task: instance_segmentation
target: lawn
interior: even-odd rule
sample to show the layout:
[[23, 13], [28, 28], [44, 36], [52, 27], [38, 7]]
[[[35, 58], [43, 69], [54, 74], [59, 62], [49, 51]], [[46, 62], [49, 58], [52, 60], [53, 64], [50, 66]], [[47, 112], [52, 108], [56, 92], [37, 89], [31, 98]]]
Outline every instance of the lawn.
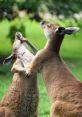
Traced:
[[[82, 30], [81, 31], [74, 35], [66, 36], [64, 40], [62, 45], [60, 55], [61, 53], [61, 55], [64, 59], [68, 65], [74, 75], [80, 80], [82, 80], [82, 42], [81, 38]], [[44, 46], [46, 42], [46, 40], [42, 30], [39, 24], [34, 21], [29, 21], [28, 19], [24, 19], [24, 24], [26, 28], [26, 37], [39, 49], [43, 47], [44, 47]], [[40, 117], [49, 117], [50, 107], [50, 103], [49, 98], [46, 91], [42, 78], [41, 74], [38, 74], [38, 81], [40, 93], [40, 100], [39, 111]], [[8, 55], [11, 51], [11, 43], [9, 38], [7, 38], [9, 27], [10, 29], [10, 25], [12, 25], [12, 22], [10, 22], [4, 21], [0, 23], [0, 37], [1, 35], [0, 42], [0, 55]], [[6, 66], [0, 65], [0, 98], [1, 100], [3, 95], [4, 95], [8, 88], [11, 83], [12, 79], [12, 73], [10, 73], [10, 69], [11, 67], [10, 65]]]

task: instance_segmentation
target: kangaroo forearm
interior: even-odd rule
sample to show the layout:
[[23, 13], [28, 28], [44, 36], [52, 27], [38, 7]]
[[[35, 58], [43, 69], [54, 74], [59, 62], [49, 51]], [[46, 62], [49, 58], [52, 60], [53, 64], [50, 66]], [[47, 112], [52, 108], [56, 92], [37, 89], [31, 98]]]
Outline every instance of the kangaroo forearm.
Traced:
[[43, 51], [43, 49], [39, 51], [38, 52], [33, 59], [29, 66], [27, 64], [27, 69], [29, 67], [31, 71], [35, 71], [38, 67], [39, 69], [39, 65], [40, 65], [48, 58], [53, 54], [49, 53], [44, 49]]
[[15, 63], [14, 63], [12, 68], [11, 71], [15, 73], [16, 72], [24, 72], [25, 71], [24, 67], [21, 66], [21, 63], [19, 59], [17, 59]]
[[25, 70], [23, 67], [16, 65], [12, 67], [11, 71], [14, 72], [24, 72]]
[[[44, 57], [41, 53], [41, 55], [37, 54], [32, 61], [29, 66], [32, 71], [38, 68], [39, 65], [44, 61], [45, 57], [45, 55]], [[27, 64], [27, 66], [28, 66], [28, 65]]]

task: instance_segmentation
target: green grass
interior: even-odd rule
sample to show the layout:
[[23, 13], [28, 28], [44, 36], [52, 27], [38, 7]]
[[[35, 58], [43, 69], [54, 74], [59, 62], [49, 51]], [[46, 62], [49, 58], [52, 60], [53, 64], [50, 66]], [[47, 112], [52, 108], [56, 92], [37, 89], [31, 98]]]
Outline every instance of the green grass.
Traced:
[[[74, 35], [66, 36], [63, 42], [61, 49], [61, 57], [62, 55], [64, 59], [70, 68], [73, 74], [80, 80], [82, 80], [82, 38], [82, 30], [80, 31]], [[26, 18], [22, 21], [26, 28], [26, 36], [38, 49], [43, 48], [46, 42], [46, 40], [42, 30], [39, 24], [34, 21], [31, 21]], [[2, 22], [0, 22], [0, 55], [6, 55], [10, 53], [11, 51], [11, 43], [9, 38], [7, 38], [8, 32], [10, 27], [13, 23], [14, 22], [9, 22], [5, 20]], [[38, 81], [40, 93], [40, 100], [39, 111], [40, 117], [49, 117], [50, 107], [50, 101], [46, 91], [45, 86], [43, 82], [41, 74], [39, 74], [38, 77]], [[8, 88], [11, 83], [12, 79], [12, 73], [11, 75], [10, 70], [11, 66], [4, 66], [0, 65], [0, 99], [2, 99], [3, 95], [4, 95]], [[68, 20], [64, 22], [60, 22], [60, 24], [69, 25]], [[74, 26], [76, 25], [74, 22]], [[14, 21], [17, 22], [19, 21]]]
[[[71, 57], [75, 57], [73, 58], [81, 57], [82, 59], [81, 53], [82, 45], [82, 41], [81, 37], [82, 39], [81, 33], [82, 35], [82, 30], [79, 31], [79, 32], [73, 35], [65, 36], [61, 49], [61, 52], [62, 56], [66, 57], [70, 56]], [[34, 21], [27, 20], [29, 19], [25, 17], [26, 18], [20, 21], [24, 24], [26, 31], [26, 36], [28, 40], [29, 40], [39, 49], [43, 48], [46, 42], [46, 39], [44, 35], [43, 31], [40, 26], [40, 24]], [[1, 54], [5, 54], [5, 55], [11, 52], [11, 42], [9, 38], [7, 37], [8, 33], [10, 27], [14, 22], [18, 24], [19, 23], [19, 19], [14, 20], [16, 21], [9, 22], [5, 20], [2, 22], [0, 22], [0, 56]], [[65, 23], [67, 23], [68, 26], [67, 20]], [[75, 24], [74, 22], [74, 26], [76, 26]], [[61, 22], [60, 24], [62, 24]]]

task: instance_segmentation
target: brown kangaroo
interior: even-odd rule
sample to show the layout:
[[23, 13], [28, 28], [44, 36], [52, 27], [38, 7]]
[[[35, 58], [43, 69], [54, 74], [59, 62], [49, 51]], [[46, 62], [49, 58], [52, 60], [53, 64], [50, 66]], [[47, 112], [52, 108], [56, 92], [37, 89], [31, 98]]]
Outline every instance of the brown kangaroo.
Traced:
[[[0, 104], [0, 117], [38, 117], [38, 107], [39, 97], [37, 83], [37, 76], [35, 72], [29, 77], [31, 78], [29, 78], [25, 75], [25, 71], [24, 68], [25, 64], [30, 63], [34, 56], [33, 55], [33, 54], [28, 51], [26, 47], [27, 46], [26, 41], [21, 34], [22, 33], [16, 33], [16, 37], [13, 45], [13, 52], [11, 56], [6, 59], [6, 63], [8, 60], [8, 63], [11, 59], [16, 58], [16, 60], [14, 64], [13, 65], [12, 70], [14, 73], [14, 74], [13, 78], [12, 83], [9, 89], [2, 100]], [[33, 49], [32, 47], [33, 51], [36, 51]]]
[[32, 74], [30, 73], [37, 69], [40, 63], [41, 64], [43, 65], [43, 77], [45, 84], [46, 87], [51, 101], [51, 109], [50, 116], [53, 117], [82, 117], [82, 83], [75, 78], [70, 71], [66, 65], [61, 58], [59, 54], [61, 44], [64, 38], [65, 34], [69, 34], [69, 35], [79, 30], [79, 28], [75, 27], [73, 27], [65, 28], [55, 24], [53, 24], [45, 21], [41, 23], [41, 25], [44, 31], [45, 35], [48, 40], [46, 45], [43, 49], [39, 51], [31, 62], [32, 63], [26, 66], [27, 72], [28, 75]]

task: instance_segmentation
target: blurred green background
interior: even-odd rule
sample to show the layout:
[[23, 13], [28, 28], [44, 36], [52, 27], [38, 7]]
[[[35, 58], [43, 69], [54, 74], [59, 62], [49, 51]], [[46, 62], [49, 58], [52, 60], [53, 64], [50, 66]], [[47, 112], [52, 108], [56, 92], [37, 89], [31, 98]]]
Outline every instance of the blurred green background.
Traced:
[[[40, 49], [43, 48], [46, 42], [46, 39], [42, 30], [39, 22], [42, 20], [47, 20], [54, 23], [58, 23], [63, 26], [76, 26], [80, 27], [80, 31], [74, 35], [66, 36], [62, 44], [61, 51], [60, 53], [63, 58], [68, 65], [74, 75], [80, 80], [82, 80], [82, 35], [82, 8], [81, 10], [82, 1], [80, 0], [68, 0], [70, 1], [62, 0], [17, 0], [0, 0], [0, 98], [1, 100], [3, 96], [8, 89], [8, 88], [11, 83], [13, 74], [12, 76], [12, 73], [10, 71], [12, 65], [2, 65], [2, 62], [6, 56], [8, 56], [11, 52], [12, 48], [12, 44], [14, 40], [14, 36], [16, 31], [18, 31], [22, 32], [25, 37], [34, 44], [36, 48]], [[39, 111], [40, 117], [49, 117], [50, 107], [50, 101], [48, 96], [42, 79], [42, 75], [40, 74], [38, 74], [38, 79], [40, 94], [40, 98]]]

